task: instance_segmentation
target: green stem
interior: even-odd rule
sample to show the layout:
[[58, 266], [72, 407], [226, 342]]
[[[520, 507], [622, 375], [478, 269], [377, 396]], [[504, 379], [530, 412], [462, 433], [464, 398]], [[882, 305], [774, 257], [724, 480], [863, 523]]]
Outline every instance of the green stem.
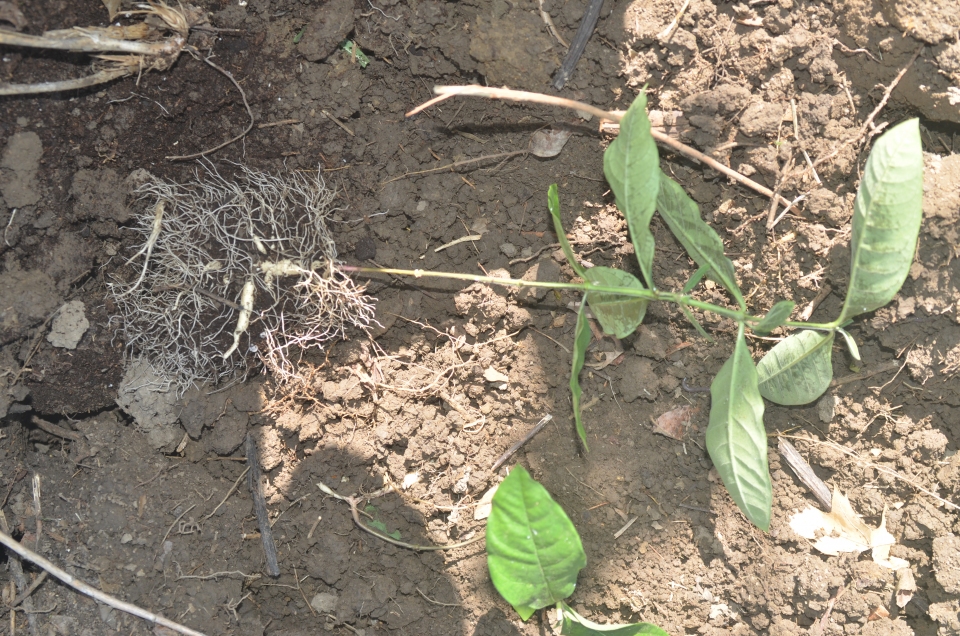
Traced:
[[[741, 311], [720, 306], [698, 300], [684, 294], [656, 290], [628, 288], [593, 284], [588, 282], [584, 283], [571, 283], [532, 281], [445, 272], [439, 272], [417, 269], [413, 270], [343, 266], [339, 266], [341, 271], [352, 273], [379, 274], [410, 276], [417, 278], [428, 277], [461, 280], [495, 285], [519, 287], [532, 287], [602, 293], [669, 302], [710, 312], [729, 318], [739, 323], [758, 323], [762, 318], [749, 315]], [[807, 323], [797, 323], [805, 327]]]
[[[413, 270], [359, 267], [342, 265], [339, 270], [351, 273], [384, 274], [416, 277], [414, 278], [428, 277], [461, 280], [504, 286], [523, 287], [533, 287], [604, 293], [675, 303], [685, 308], [690, 307], [717, 314], [731, 319], [740, 324], [757, 323], [763, 318], [750, 315], [745, 312], [697, 300], [686, 294], [655, 290], [605, 286], [587, 282], [581, 283], [572, 283], [533, 281], [445, 272], [439, 272], [417, 269]], [[823, 331], [834, 331], [840, 326], [838, 321], [827, 323], [815, 323], [792, 321], [785, 321], [784, 326], [793, 328]]]

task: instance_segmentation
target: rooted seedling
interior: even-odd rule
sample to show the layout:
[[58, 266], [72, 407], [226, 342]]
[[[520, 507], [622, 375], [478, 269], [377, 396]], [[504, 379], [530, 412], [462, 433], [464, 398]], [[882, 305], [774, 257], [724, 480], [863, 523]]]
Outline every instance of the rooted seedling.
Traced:
[[325, 224], [333, 210], [335, 193], [326, 187], [319, 173], [311, 177], [297, 172], [281, 178], [242, 167], [237, 181], [227, 181], [208, 165], [209, 178], [184, 185], [152, 178], [136, 192], [147, 204], [135, 218], [135, 228], [145, 243], [108, 284], [130, 357], [144, 356], [161, 374], [176, 380], [181, 391], [193, 384], [244, 376], [252, 360], [260, 360], [282, 383], [298, 378], [296, 360], [302, 351], [345, 336], [349, 326], [367, 326], [374, 311], [362, 288], [340, 273], [334, 243]]

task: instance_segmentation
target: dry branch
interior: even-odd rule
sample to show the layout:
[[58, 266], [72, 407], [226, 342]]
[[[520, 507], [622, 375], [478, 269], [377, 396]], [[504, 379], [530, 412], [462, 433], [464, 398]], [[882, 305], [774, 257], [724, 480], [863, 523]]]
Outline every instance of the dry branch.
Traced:
[[[619, 122], [625, 113], [614, 111], [607, 111], [583, 102], [537, 93], [500, 88], [493, 88], [476, 85], [468, 86], [436, 86], [434, 90], [439, 96], [408, 112], [406, 116], [411, 116], [430, 106], [455, 95], [480, 97], [557, 106], [591, 114], [600, 118]], [[667, 133], [652, 129], [651, 134], [656, 142], [666, 146], [689, 158], [701, 163], [770, 198], [775, 199], [784, 206], [790, 206], [790, 201], [727, 166], [673, 138]]]
[[204, 634], [131, 604], [116, 598], [96, 589], [61, 569], [45, 558], [22, 545], [5, 532], [0, 531], [0, 542], [10, 550], [25, 559], [33, 563], [83, 594], [87, 595], [100, 602], [119, 610], [139, 617], [187, 636], [204, 636]]

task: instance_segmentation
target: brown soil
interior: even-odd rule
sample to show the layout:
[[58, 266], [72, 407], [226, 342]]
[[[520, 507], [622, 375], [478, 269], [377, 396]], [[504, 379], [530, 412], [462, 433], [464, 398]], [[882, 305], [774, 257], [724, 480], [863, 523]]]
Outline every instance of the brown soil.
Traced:
[[[186, 442], [169, 453], [116, 405], [125, 362], [106, 292], [106, 277], [135, 252], [127, 177], [138, 168], [170, 180], [187, 181], [203, 166], [163, 159], [213, 146], [243, 130], [248, 118], [234, 86], [209, 66], [186, 55], [171, 69], [81, 92], [2, 99], [0, 185], [0, 350], [3, 510], [13, 535], [77, 577], [107, 592], [209, 634], [542, 634], [542, 616], [523, 624], [490, 584], [482, 542], [447, 552], [419, 553], [392, 546], [355, 529], [346, 504], [321, 495], [318, 480], [345, 494], [369, 492], [417, 473], [415, 484], [372, 501], [372, 515], [411, 544], [458, 542], [483, 529], [471, 506], [502, 476], [489, 471], [497, 457], [548, 412], [555, 419], [514, 458], [546, 486], [573, 519], [589, 557], [571, 604], [593, 621], [654, 621], [672, 634], [960, 634], [960, 589], [956, 577], [960, 515], [917, 488], [960, 502], [960, 262], [958, 254], [960, 107], [949, 102], [960, 81], [960, 17], [954, 0], [725, 3], [693, 0], [673, 33], [663, 37], [681, 2], [609, 2], [573, 78], [560, 93], [605, 108], [626, 108], [645, 83], [654, 109], [684, 111], [686, 142], [773, 188], [786, 162], [822, 157], [857, 130], [893, 78], [925, 44], [876, 123], [920, 115], [927, 166], [925, 217], [915, 267], [893, 303], [851, 324], [866, 370], [891, 370], [832, 388], [820, 403], [791, 409], [767, 404], [766, 428], [813, 438], [797, 444], [820, 476], [849, 495], [855, 509], [875, 526], [885, 508], [897, 556], [909, 560], [919, 589], [903, 610], [894, 603], [895, 575], [864, 556], [824, 557], [790, 530], [789, 517], [814, 501], [769, 445], [775, 505], [769, 534], [750, 526], [716, 479], [702, 441], [710, 398], [681, 386], [707, 386], [730, 351], [732, 324], [704, 317], [717, 342], [707, 344], [672, 307], [652, 306], [640, 332], [618, 344], [594, 341], [582, 379], [591, 452], [578, 455], [567, 385], [576, 296], [422, 280], [372, 279], [379, 325], [306, 359], [307, 388], [282, 400], [262, 376], [220, 393], [195, 392], [150, 406]], [[202, 43], [243, 86], [258, 123], [247, 137], [210, 157], [224, 175], [241, 162], [265, 172], [320, 168], [342, 198], [335, 238], [343, 261], [387, 266], [568, 280], [572, 273], [555, 251], [544, 195], [557, 182], [566, 226], [580, 255], [593, 264], [636, 270], [625, 228], [604, 181], [598, 123], [548, 108], [469, 100], [449, 101], [408, 120], [403, 112], [430, 98], [433, 84], [483, 83], [544, 92], [565, 51], [548, 32], [535, 0], [364, 1], [201, 0], [214, 26], [230, 30]], [[725, 242], [752, 311], [758, 315], [785, 297], [803, 307], [820, 297], [811, 320], [832, 320], [843, 302], [853, 195], [867, 152], [854, 143], [818, 169], [823, 185], [767, 233], [768, 200], [663, 149], [664, 168], [683, 183]], [[152, 627], [48, 580], [31, 598], [37, 634], [148, 634]], [[267, 577], [249, 492], [230, 489], [244, 471], [242, 441], [248, 429], [258, 437], [282, 575]], [[29, 82], [84, 74], [83, 57], [2, 49], [0, 81]], [[525, 148], [534, 130], [562, 121], [577, 131], [556, 158], [519, 157], [393, 180], [454, 161]], [[30, 32], [106, 23], [100, 2], [19, 2]], [[679, 290], [695, 268], [659, 220], [654, 221], [659, 286]], [[69, 299], [83, 301], [89, 326], [74, 350], [49, 343], [52, 313]], [[652, 419], [683, 404], [699, 407], [682, 442], [653, 433]], [[547, 0], [542, 6], [565, 39], [573, 38], [586, 0]], [[371, 60], [365, 69], [336, 45], [348, 36]], [[74, 432], [73, 442], [35, 428], [34, 415]], [[836, 378], [852, 374], [839, 343], [833, 360]], [[715, 303], [726, 298], [708, 282], [697, 292]], [[790, 200], [812, 188], [796, 182], [782, 192]], [[41, 510], [35, 508], [31, 476], [39, 476]], [[507, 383], [485, 380], [489, 368], [508, 375]], [[470, 233], [483, 238], [435, 250]], [[753, 339], [756, 358], [771, 344]]]

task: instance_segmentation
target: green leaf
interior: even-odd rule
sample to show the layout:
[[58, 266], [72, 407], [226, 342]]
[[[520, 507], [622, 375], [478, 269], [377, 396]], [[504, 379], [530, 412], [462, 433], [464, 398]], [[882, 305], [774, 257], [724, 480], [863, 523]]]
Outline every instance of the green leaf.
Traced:
[[586, 350], [590, 343], [591, 333], [586, 315], [587, 302], [585, 297], [578, 312], [573, 349], [570, 385], [576, 430], [585, 450], [589, 450], [586, 433], [583, 426], [580, 408], [580, 401], [582, 392], [579, 382], [579, 376], [584, 364]]
[[832, 376], [832, 365], [831, 361], [834, 332], [823, 332], [807, 330], [791, 335], [780, 342], [763, 357], [758, 365], [759, 389], [762, 396], [778, 404], [785, 405], [797, 405], [808, 404], [822, 395], [828, 389]]
[[722, 240], [712, 228], [702, 220], [698, 206], [686, 193], [682, 187], [665, 174], [661, 174], [657, 208], [673, 234], [697, 264], [701, 267], [706, 266], [710, 268], [712, 277], [731, 293], [741, 308], [745, 308], [745, 303], [736, 281], [733, 263], [724, 255]]
[[[649, 300], [616, 294], [595, 292], [586, 292], [586, 298], [588, 305], [606, 333], [617, 338], [623, 338], [633, 333], [643, 320]], [[600, 285], [633, 289], [644, 289], [642, 283], [630, 273], [620, 270], [599, 266], [585, 270], [584, 277], [589, 282]]]
[[795, 307], [795, 302], [784, 300], [775, 304], [764, 318], [752, 328], [753, 332], [758, 335], [767, 335], [774, 329], [782, 325], [788, 319]]
[[393, 532], [388, 532], [387, 528], [383, 522], [379, 520], [368, 520], [367, 523], [368, 526], [378, 531], [384, 535], [389, 536], [397, 540], [400, 540], [402, 536], [398, 530]]
[[682, 312], [691, 324], [706, 341], [712, 343], [714, 342], [714, 338], [706, 332], [689, 307], [681, 304], [680, 308]]
[[757, 371], [745, 342], [744, 327], [741, 323], [732, 355], [724, 364], [711, 385], [712, 403], [706, 435], [707, 449], [729, 493], [748, 519], [765, 532], [769, 527], [772, 503], [772, 487], [768, 467], [766, 434], [762, 419], [764, 407], [758, 387]]
[[561, 635], [566, 636], [592, 636], [598, 634], [606, 636], [668, 636], [667, 632], [650, 623], [642, 623], [623, 625], [603, 625], [595, 623], [581, 616], [562, 601], [559, 605], [561, 612]]
[[851, 370], [856, 373], [860, 371], [862, 366], [862, 362], [858, 346], [854, 338], [845, 330], [841, 328], [836, 329], [842, 336], [849, 352], [851, 356], [852, 360], [849, 366]]
[[681, 293], [685, 295], [689, 294], [696, 286], [712, 269], [708, 266], [700, 266], [695, 272], [684, 286]]
[[548, 208], [552, 217], [556, 235], [566, 258], [573, 269], [581, 278], [586, 278], [584, 269], [575, 257], [562, 225], [560, 214], [560, 205], [557, 186], [556, 184], [551, 184], [548, 189]]
[[486, 545], [488, 566], [493, 583], [498, 591], [517, 611], [523, 620], [527, 620], [537, 609], [555, 604], [573, 593], [579, 571], [586, 565], [586, 558], [578, 533], [564, 511], [551, 497], [544, 487], [535, 481], [522, 466], [517, 465], [500, 485], [492, 501], [492, 510], [487, 524]]
[[656, 207], [659, 188], [660, 174], [658, 149], [650, 133], [650, 124], [646, 111], [646, 94], [642, 91], [633, 102], [621, 121], [619, 133], [604, 154], [604, 173], [614, 193], [617, 205], [626, 218], [641, 272], [649, 287], [654, 288], [652, 270], [655, 247], [654, 238], [648, 227]]
[[860, 314], [872, 311], [888, 303], [900, 289], [909, 272], [922, 220], [923, 161], [918, 119], [910, 119], [892, 128], [878, 139], [869, 155], [854, 205], [851, 241], [851, 274], [846, 298], [837, 324]]

